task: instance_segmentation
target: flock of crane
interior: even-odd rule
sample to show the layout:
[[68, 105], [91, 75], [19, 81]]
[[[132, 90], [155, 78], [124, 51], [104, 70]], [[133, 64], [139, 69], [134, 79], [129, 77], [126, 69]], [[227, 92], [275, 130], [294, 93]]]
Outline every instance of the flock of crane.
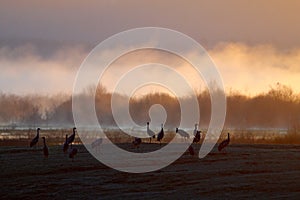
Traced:
[[[70, 136], [66, 135], [65, 137], [65, 141], [63, 145], [63, 152], [65, 153], [69, 152], [69, 158], [73, 160], [78, 151], [78, 150], [75, 146], [73, 149], [72, 143], [74, 142], [75, 138], [76, 131], [76, 127], [73, 127], [73, 132]], [[155, 137], [160, 144], [164, 136], [164, 133], [163, 124], [161, 124], [161, 129], [156, 135], [149, 127], [149, 122], [147, 122], [147, 133], [149, 136], [150, 143], [151, 143], [151, 139], [155, 139]], [[195, 127], [193, 131], [194, 138], [193, 139], [193, 143], [199, 143], [201, 139], [201, 132], [198, 128], [198, 124], [195, 124]], [[230, 135], [228, 132], [227, 139], [223, 140], [218, 146], [218, 151], [222, 151], [225, 147], [229, 145], [230, 141]], [[30, 143], [30, 147], [34, 147], [38, 143], [39, 139], [40, 128], [37, 128], [37, 132], [36, 136], [32, 139]], [[45, 137], [42, 137], [43, 141], [43, 153], [45, 158], [48, 158], [49, 154], [49, 151], [47, 146]], [[183, 130], [178, 128], [176, 128], [176, 134], [179, 134], [181, 137], [186, 138], [190, 138], [190, 134]], [[135, 137], [133, 142], [131, 143], [135, 146], [133, 147], [139, 148], [140, 144], [142, 143], [142, 139], [138, 137]], [[91, 145], [93, 149], [100, 145], [102, 142], [102, 138], [99, 138], [94, 141]], [[192, 146], [190, 145], [188, 149], [189, 153], [194, 156], [194, 150]], [[69, 151], [69, 146], [71, 146], [70, 150]]]
[[[67, 153], [68, 149], [69, 149], [69, 145], [71, 145], [71, 150], [69, 152], [69, 158], [71, 158], [73, 160], [78, 151], [78, 149], [72, 147], [72, 143], [74, 142], [75, 138], [76, 129], [74, 126], [73, 131], [73, 132], [69, 138], [67, 134], [66, 137], [65, 141], [63, 145], [63, 152], [66, 153]], [[40, 128], [37, 128], [37, 131], [36, 136], [32, 139], [30, 143], [30, 147], [32, 147], [36, 146], [39, 140]], [[47, 146], [45, 137], [42, 137], [43, 141], [43, 153], [45, 158], [48, 158], [49, 154], [49, 151], [48, 146]]]
[[[194, 137], [193, 139], [193, 143], [199, 143], [201, 139], [201, 132], [202, 131], [198, 130], [198, 125], [196, 122], [193, 132]], [[230, 135], [228, 132], [228, 136], [227, 139], [223, 140], [218, 146], [218, 151], [222, 151], [225, 147], [229, 145], [230, 141]], [[184, 138], [190, 138], [190, 134], [183, 130], [178, 128], [177, 127], [175, 132]], [[152, 138], [155, 139], [155, 135], [156, 135], [149, 127], [149, 122], [147, 122], [147, 133], [149, 136], [150, 144]], [[162, 138], [163, 140], [164, 134], [163, 124], [161, 124], [161, 129], [159, 133], [157, 135], [157, 141], [161, 142], [159, 143], [161, 144], [161, 143]], [[139, 146], [142, 142], [141, 138], [135, 137], [134, 141], [132, 142], [135, 147], [139, 148]], [[189, 146], [188, 150], [191, 155], [194, 155], [194, 150], [192, 146]]]

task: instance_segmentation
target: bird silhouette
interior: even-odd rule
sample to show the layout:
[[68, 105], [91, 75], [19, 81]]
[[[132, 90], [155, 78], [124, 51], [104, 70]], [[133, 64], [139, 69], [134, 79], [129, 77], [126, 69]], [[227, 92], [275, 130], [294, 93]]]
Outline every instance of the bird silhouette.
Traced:
[[74, 158], [78, 151], [78, 149], [77, 148], [73, 148], [69, 154], [69, 158], [73, 159], [71, 160], [74, 161]]
[[193, 132], [194, 136], [196, 136], [198, 129], [198, 124], [196, 122], [195, 127]]
[[91, 143], [91, 145], [92, 149], [96, 149], [96, 151], [98, 151], [98, 147], [99, 147], [101, 143], [102, 145], [103, 139], [102, 138], [99, 138], [97, 139]]
[[150, 137], [149, 136], [150, 142], [151, 144], [151, 138], [155, 139], [153, 138], [155, 138], [155, 134], [149, 127], [149, 122], [147, 122], [147, 133]]
[[201, 138], [201, 131], [196, 130], [198, 131], [197, 132], [195, 136], [194, 135], [193, 143], [197, 143], [200, 142]]
[[76, 128], [75, 126], [73, 129], [73, 132], [71, 136], [67, 138], [67, 143], [68, 145], [71, 144], [71, 148], [72, 148], [72, 144], [75, 138], [75, 134]]
[[32, 139], [30, 143], [30, 147], [31, 147], [35, 146], [38, 142], [39, 138], [39, 134], [40, 128], [37, 128], [37, 132], [36, 136]]
[[44, 144], [43, 149], [43, 153], [45, 158], [48, 158], [49, 152], [48, 148], [46, 144], [46, 140], [45, 137], [42, 137], [43, 141], [43, 146]]
[[142, 142], [141, 138], [135, 137], [133, 142], [131, 143], [137, 148], [139, 148], [139, 146]]
[[161, 124], [161, 130], [158, 134], [157, 137], [157, 141], [159, 141], [160, 143], [161, 146], [161, 141], [163, 139], [164, 135], [164, 133], [163, 124]]
[[184, 138], [189, 138], [190, 136], [187, 132], [181, 129], [176, 128], [176, 133], [177, 133]]
[[218, 147], [218, 151], [220, 151], [225, 148], [225, 147], [229, 145], [230, 141], [230, 133], [228, 133], [228, 135], [227, 139], [222, 141], [219, 145]]
[[194, 155], [195, 154], [194, 150], [192, 146], [189, 146], [188, 150], [190, 154], [190, 155]]
[[63, 147], [63, 152], [66, 153], [69, 147], [68, 140], [68, 136], [66, 133], [65, 141]]

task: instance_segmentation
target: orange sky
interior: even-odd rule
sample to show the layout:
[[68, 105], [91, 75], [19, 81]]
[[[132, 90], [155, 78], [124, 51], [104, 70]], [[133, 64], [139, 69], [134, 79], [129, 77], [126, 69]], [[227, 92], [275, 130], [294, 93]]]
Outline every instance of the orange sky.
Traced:
[[[264, 0], [242, 1], [238, 0], [218, 1], [190, 1], [186, 2], [177, 0], [155, 1], [139, 1], [135, 0], [113, 1], [55, 1], [43, 2], [32, 0], [21, 1], [9, 0], [2, 0], [0, 8], [0, 91], [20, 94], [35, 93], [50, 94], [60, 92], [71, 93], [76, 73], [81, 63], [91, 50], [100, 42], [112, 35], [131, 28], [149, 26], [155, 26], [173, 29], [184, 33], [196, 40], [207, 49], [209, 54], [218, 67], [223, 79], [226, 90], [238, 90], [246, 94], [256, 94], [267, 90], [278, 82], [290, 86], [299, 94], [300, 90], [299, 76], [300, 72], [300, 25], [299, 21], [300, 17], [300, 1], [294, 0], [283, 1], [279, 0], [270, 1]], [[187, 64], [173, 58], [166, 63], [183, 73], [188, 74], [196, 89], [205, 87]], [[121, 67], [133, 65], [139, 58], [126, 58], [128, 63], [116, 64], [111, 74], [107, 78], [107, 85], [111, 85], [112, 77], [121, 72]], [[168, 56], [148, 53], [144, 57], [158, 61], [166, 62]], [[158, 72], [152, 72], [159, 76], [164, 76]]]
[[[287, 51], [282, 51], [270, 45], [262, 45], [250, 46], [239, 43], [223, 43], [208, 51], [209, 54], [216, 65], [223, 79], [224, 85], [227, 92], [231, 89], [240, 91], [246, 94], [254, 95], [258, 93], [267, 91], [269, 88], [279, 82], [293, 88], [295, 92], [300, 93], [300, 69], [299, 65], [300, 61], [300, 49], [295, 49]], [[0, 49], [2, 53], [2, 57], [0, 57], [1, 75], [1, 89], [3, 92], [24, 93], [32, 93], [39, 92], [49, 94], [59, 92], [64, 92], [71, 93], [76, 73], [81, 63], [87, 54], [82, 48], [67, 48], [63, 51], [57, 52], [55, 59], [47, 60], [43, 59], [32, 50], [32, 52], [28, 46], [17, 49]], [[191, 82], [195, 90], [203, 89], [206, 87], [203, 82], [202, 79], [190, 65], [178, 57], [166, 52], [145, 50], [125, 55], [111, 65], [102, 80], [104, 85], [110, 89], [130, 67], [132, 67], [151, 62], [164, 64], [174, 68], [181, 74], [186, 77], [187, 82]], [[160, 76], [165, 79], [168, 78], [172, 81], [172, 76], [168, 76], [160, 71], [152, 71], [151, 76]], [[139, 78], [143, 78], [143, 76], [149, 76], [149, 74], [141, 74]], [[151, 87], [151, 91], [155, 91], [155, 87]]]

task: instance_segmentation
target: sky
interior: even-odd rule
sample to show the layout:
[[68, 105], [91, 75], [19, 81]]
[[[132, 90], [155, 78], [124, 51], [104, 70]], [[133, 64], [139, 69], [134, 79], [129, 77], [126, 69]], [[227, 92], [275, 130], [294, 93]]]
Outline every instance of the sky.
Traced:
[[[141, 27], [162, 27], [172, 29], [183, 33], [194, 39], [204, 47], [218, 68], [227, 91], [231, 89], [240, 91], [247, 94], [256, 94], [267, 90], [278, 82], [290, 86], [296, 92], [300, 92], [300, 39], [300, 2], [296, 0], [280, 1], [256, 0], [248, 1], [244, 0], [210, 1], [181, 1], [177, 0], [153, 1], [125, 0], [121, 1], [97, 0], [84, 1], [72, 0], [65, 1], [9, 0], [0, 0], [0, 91], [21, 94], [35, 93], [50, 94], [61, 92], [71, 93], [77, 72], [81, 64], [92, 49], [101, 42], [111, 36], [125, 30]], [[112, 70], [106, 79], [111, 80], [110, 76], [114, 76], [120, 72], [125, 65], [131, 65], [142, 57], [150, 57], [153, 61], [165, 57], [156, 52], [140, 52], [141, 55], [128, 57], [126, 64], [111, 66]], [[187, 63], [176, 63], [175, 59], [168, 64], [174, 64], [183, 73], [192, 73]], [[164, 74], [157, 72], [151, 72], [159, 76], [164, 76]], [[106, 85], [112, 85], [107, 80]], [[170, 59], [174, 56], [165, 56]]]

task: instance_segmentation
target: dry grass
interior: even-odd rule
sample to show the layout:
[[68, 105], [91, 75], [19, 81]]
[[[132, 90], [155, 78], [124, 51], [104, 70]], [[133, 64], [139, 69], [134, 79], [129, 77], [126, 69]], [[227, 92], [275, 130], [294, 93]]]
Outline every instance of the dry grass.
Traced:
[[[299, 131], [290, 129], [285, 133], [275, 130], [224, 130], [219, 138], [218, 143], [227, 138], [227, 132], [230, 132], [231, 140], [231, 144], [300, 144], [300, 135]], [[28, 146], [31, 140], [36, 134], [35, 130], [32, 129], [28, 130], [4, 130], [0, 131], [0, 146]], [[45, 136], [47, 139], [47, 144], [51, 146], [56, 145], [62, 145], [64, 142], [66, 134], [71, 134], [71, 130], [67, 129], [50, 129], [41, 131], [40, 137]], [[104, 135], [114, 143], [130, 143], [133, 141], [133, 137], [125, 133], [120, 130], [106, 130]], [[169, 143], [173, 139], [175, 135], [174, 131], [165, 131], [165, 135], [163, 139], [163, 143]], [[75, 137], [75, 144], [81, 144], [81, 141], [79, 137]], [[148, 143], [150, 139], [146, 138], [142, 142]], [[205, 130], [202, 134], [202, 142], [205, 135]], [[157, 143], [156, 139], [152, 139], [152, 143]], [[96, 132], [90, 132], [91, 135], [96, 134]], [[39, 145], [42, 145], [41, 141]]]

